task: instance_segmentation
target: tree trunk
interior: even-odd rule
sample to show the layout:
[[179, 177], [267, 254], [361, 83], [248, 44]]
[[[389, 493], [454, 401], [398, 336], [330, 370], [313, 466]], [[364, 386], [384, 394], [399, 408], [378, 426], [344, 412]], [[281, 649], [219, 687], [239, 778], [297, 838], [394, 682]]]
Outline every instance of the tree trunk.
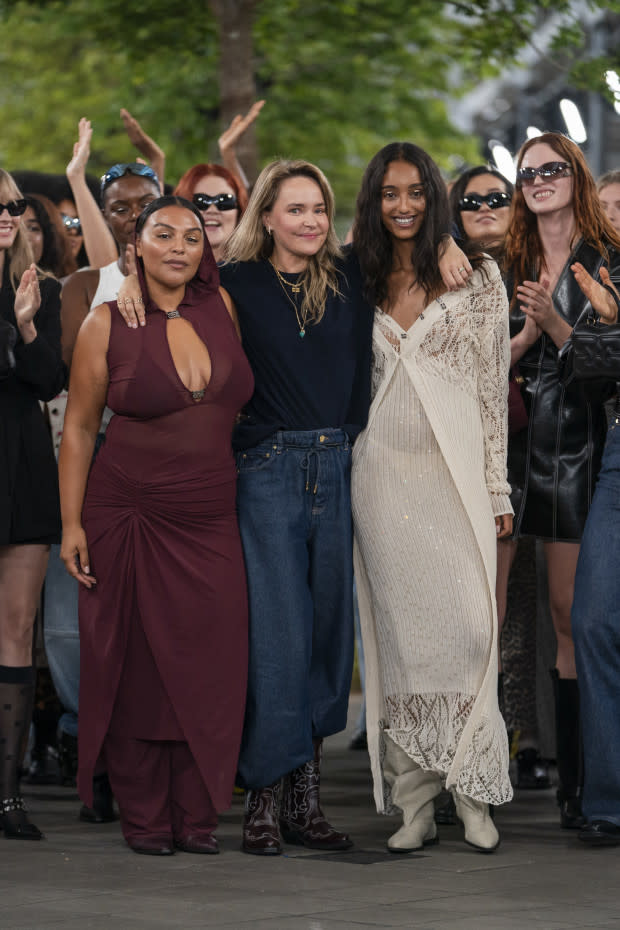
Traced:
[[[220, 111], [223, 127], [227, 126], [237, 113], [245, 114], [256, 98], [256, 89], [254, 73], [252, 25], [254, 13], [258, 0], [209, 0], [209, 4], [219, 26], [219, 69]], [[255, 127], [251, 126], [240, 139], [237, 151], [238, 158], [251, 183], [256, 179], [258, 160]]]

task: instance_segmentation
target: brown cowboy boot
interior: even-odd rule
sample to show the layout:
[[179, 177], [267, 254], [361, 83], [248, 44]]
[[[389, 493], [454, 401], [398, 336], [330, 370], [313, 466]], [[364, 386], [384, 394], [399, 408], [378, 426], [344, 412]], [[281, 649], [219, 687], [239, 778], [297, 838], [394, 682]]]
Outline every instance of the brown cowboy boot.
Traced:
[[242, 852], [258, 855], [278, 855], [282, 853], [281, 838], [278, 823], [278, 815], [280, 803], [281, 782], [279, 781], [272, 785], [257, 790], [247, 789], [245, 796], [245, 812], [243, 828]]
[[354, 845], [347, 834], [336, 831], [325, 818], [320, 806], [320, 768], [322, 740], [314, 740], [314, 758], [292, 772], [284, 780], [284, 788], [280, 824], [281, 835], [285, 841], [310, 848], [334, 851], [347, 849]]

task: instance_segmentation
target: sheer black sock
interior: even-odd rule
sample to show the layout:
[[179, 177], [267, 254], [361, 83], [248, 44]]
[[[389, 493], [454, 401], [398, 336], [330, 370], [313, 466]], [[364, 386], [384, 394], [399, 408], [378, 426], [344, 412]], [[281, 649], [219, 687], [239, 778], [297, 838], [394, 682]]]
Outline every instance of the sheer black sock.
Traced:
[[30, 724], [35, 683], [35, 673], [32, 667], [12, 667], [0, 666], [0, 816], [5, 835], [36, 839], [40, 838], [41, 834], [29, 821], [19, 794], [19, 768], [23, 744]]

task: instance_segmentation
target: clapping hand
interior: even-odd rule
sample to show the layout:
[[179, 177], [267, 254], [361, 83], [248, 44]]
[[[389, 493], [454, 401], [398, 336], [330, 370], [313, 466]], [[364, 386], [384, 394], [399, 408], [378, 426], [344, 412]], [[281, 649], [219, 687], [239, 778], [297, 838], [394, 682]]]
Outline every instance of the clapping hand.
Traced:
[[[36, 336], [33, 325], [33, 320], [41, 304], [41, 297], [36, 267], [34, 262], [23, 274], [15, 296], [14, 309], [17, 325], [24, 341], [29, 342]], [[32, 338], [26, 338], [27, 333]]]
[[600, 317], [602, 322], [612, 324], [617, 321], [618, 313], [618, 303], [605, 287], [610, 287], [620, 301], [620, 295], [617, 289], [611, 281], [607, 268], [601, 266], [600, 273], [601, 283], [595, 280], [587, 271], [581, 263], [577, 262], [571, 265], [571, 269], [579, 286], [595, 311]]

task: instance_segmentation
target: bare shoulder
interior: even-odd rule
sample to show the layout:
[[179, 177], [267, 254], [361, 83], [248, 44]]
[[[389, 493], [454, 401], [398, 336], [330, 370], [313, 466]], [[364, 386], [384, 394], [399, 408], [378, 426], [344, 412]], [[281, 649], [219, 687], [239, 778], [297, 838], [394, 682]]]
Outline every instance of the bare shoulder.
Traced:
[[109, 340], [111, 325], [111, 311], [108, 304], [104, 303], [91, 309], [86, 316], [80, 330], [79, 338], [81, 342], [86, 342], [95, 347], [105, 346], [106, 350]]
[[96, 292], [99, 282], [100, 275], [98, 269], [88, 268], [78, 270], [69, 276], [65, 282], [62, 289], [62, 294], [63, 300], [72, 299], [79, 297], [86, 299], [89, 303]]

